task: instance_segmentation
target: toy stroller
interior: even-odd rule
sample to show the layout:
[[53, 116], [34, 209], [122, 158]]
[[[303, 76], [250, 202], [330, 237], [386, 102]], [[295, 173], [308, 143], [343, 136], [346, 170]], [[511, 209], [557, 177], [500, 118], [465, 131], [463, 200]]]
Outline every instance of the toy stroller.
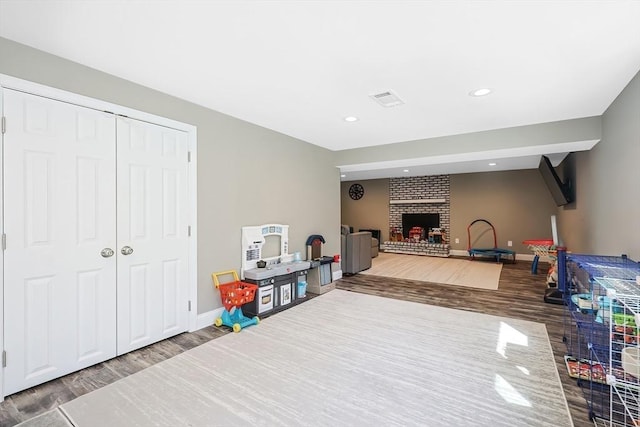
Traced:
[[[252, 325], [257, 325], [260, 319], [256, 316], [252, 318], [245, 317], [242, 312], [241, 306], [254, 300], [256, 290], [259, 289], [257, 285], [239, 281], [236, 271], [230, 270], [211, 274], [216, 288], [220, 290], [221, 299], [225, 309], [222, 314], [222, 317], [216, 318], [214, 325], [219, 326], [224, 325], [231, 328], [237, 333], [243, 328]], [[218, 277], [224, 275], [233, 275], [234, 281], [220, 284]]]

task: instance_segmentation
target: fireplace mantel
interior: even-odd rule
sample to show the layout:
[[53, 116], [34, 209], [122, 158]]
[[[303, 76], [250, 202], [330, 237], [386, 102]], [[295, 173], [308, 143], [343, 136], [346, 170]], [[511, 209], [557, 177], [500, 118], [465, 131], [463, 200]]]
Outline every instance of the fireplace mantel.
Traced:
[[392, 204], [418, 204], [445, 203], [446, 199], [442, 198], [439, 198], [435, 199], [416, 199], [394, 200], [390, 200], [389, 203]]

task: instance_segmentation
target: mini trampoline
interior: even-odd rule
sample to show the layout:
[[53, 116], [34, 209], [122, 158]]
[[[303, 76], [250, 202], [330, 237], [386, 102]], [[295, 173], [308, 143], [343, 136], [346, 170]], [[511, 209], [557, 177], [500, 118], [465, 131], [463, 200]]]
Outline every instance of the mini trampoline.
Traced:
[[[495, 228], [490, 222], [484, 219], [476, 219], [467, 227], [468, 235], [468, 252], [471, 260], [474, 260], [476, 256], [495, 258], [497, 262], [501, 262], [502, 258], [511, 259], [512, 263], [516, 262], [515, 251], [497, 247], [497, 238]], [[471, 245], [471, 229], [473, 225], [480, 222], [486, 223], [490, 227], [493, 234], [493, 248], [473, 248]]]

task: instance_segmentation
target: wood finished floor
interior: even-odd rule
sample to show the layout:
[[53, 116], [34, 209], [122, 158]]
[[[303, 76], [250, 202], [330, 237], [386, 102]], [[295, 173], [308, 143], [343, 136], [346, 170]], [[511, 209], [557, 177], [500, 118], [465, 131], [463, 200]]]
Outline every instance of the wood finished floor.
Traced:
[[[566, 373], [563, 357], [566, 351], [563, 341], [563, 307], [544, 303], [542, 297], [546, 285], [543, 274], [531, 276], [530, 263], [521, 261], [515, 264], [504, 263], [498, 291], [486, 290], [366, 275], [357, 275], [345, 277], [337, 282], [337, 287], [341, 289], [440, 306], [539, 322], [546, 325], [572, 418], [576, 427], [592, 426], [582, 391]], [[0, 405], [0, 426], [12, 426], [50, 410], [81, 395], [102, 387], [196, 346], [229, 333], [226, 329], [208, 327], [195, 332], [183, 334], [30, 389], [7, 397]], [[541, 264], [540, 271], [545, 270], [546, 266]]]
[[206, 342], [224, 335], [230, 331], [211, 326], [192, 333], [184, 333], [160, 342], [54, 380], [6, 397], [4, 402], [0, 403], [0, 426], [5, 427], [12, 426], [46, 412], [77, 397], [109, 384]]
[[372, 267], [359, 274], [381, 276], [401, 279], [427, 281], [434, 283], [462, 285], [481, 289], [494, 290], [498, 288], [501, 271], [501, 264], [493, 262], [476, 262], [465, 259], [457, 259], [427, 256], [410, 256], [393, 253], [380, 253], [378, 257], [372, 259]]

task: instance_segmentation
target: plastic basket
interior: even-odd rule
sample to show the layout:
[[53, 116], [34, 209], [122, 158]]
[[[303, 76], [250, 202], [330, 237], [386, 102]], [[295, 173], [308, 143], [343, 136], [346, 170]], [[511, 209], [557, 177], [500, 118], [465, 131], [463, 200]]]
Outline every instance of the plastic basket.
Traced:
[[[211, 274], [215, 285], [220, 291], [222, 303], [226, 310], [229, 311], [234, 307], [239, 307], [254, 300], [256, 291], [258, 289], [258, 285], [240, 281], [235, 270], [231, 270]], [[219, 283], [219, 277], [224, 275], [233, 275], [233, 281], [225, 283]]]
[[230, 283], [220, 284], [219, 287], [222, 303], [228, 311], [233, 307], [239, 307], [254, 300], [255, 294], [258, 287], [257, 285], [239, 281], [231, 282]]

